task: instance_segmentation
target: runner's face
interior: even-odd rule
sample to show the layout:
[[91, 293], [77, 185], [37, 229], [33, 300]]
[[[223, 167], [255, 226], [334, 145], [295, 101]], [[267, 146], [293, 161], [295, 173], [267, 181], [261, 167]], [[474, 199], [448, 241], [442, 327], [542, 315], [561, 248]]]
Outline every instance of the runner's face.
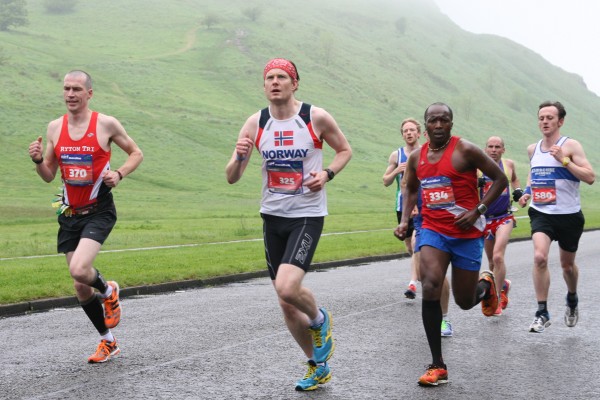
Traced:
[[297, 89], [298, 85], [297, 81], [293, 80], [283, 69], [272, 69], [265, 75], [264, 85], [264, 89], [267, 99], [271, 102], [286, 102], [292, 97], [295, 90]]
[[448, 109], [440, 105], [434, 105], [429, 108], [426, 117], [426, 128], [428, 135], [433, 147], [437, 147], [442, 145], [447, 142], [451, 134], [453, 123]]
[[553, 106], [548, 106], [550, 107], [545, 107], [539, 110], [538, 115], [538, 125], [541, 132], [545, 135], [551, 135], [555, 132], [562, 126], [563, 120], [560, 120], [558, 116], [558, 109]]
[[505, 151], [505, 149], [503, 145], [502, 144], [501, 140], [497, 139], [490, 139], [487, 143], [485, 150], [486, 154], [492, 158], [494, 160], [498, 162], [501, 158]]
[[420, 136], [420, 134], [418, 131], [417, 127], [414, 123], [410, 122], [406, 122], [402, 127], [402, 135], [405, 141], [408, 145], [414, 145], [418, 140]]
[[89, 100], [92, 96], [92, 89], [86, 89], [85, 84], [85, 78], [78, 75], [67, 75], [64, 80], [63, 89], [63, 95], [68, 110], [73, 112], [87, 108]]

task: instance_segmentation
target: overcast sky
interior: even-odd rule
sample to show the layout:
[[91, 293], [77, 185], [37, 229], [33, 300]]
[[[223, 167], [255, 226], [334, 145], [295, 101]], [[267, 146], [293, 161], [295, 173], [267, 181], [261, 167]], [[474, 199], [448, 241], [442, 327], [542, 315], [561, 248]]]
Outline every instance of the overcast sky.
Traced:
[[500, 0], [435, 0], [442, 12], [462, 28], [473, 33], [490, 33], [508, 38], [536, 52], [553, 64], [565, 70], [582, 76], [588, 88], [600, 97], [600, 0]]

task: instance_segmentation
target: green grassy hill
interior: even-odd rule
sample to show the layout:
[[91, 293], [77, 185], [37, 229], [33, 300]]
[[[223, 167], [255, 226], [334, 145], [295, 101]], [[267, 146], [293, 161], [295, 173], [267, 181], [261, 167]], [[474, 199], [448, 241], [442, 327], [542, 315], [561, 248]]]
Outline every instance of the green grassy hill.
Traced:
[[[106, 245], [108, 249], [216, 241], [261, 237], [258, 209], [260, 179], [257, 156], [241, 182], [233, 186], [227, 184], [223, 172], [244, 119], [266, 105], [262, 89], [262, 68], [268, 59], [279, 56], [295, 60], [302, 78], [297, 98], [326, 108], [336, 119], [354, 147], [354, 159], [329, 187], [330, 212], [325, 231], [388, 229], [394, 226], [393, 190], [382, 186], [381, 179], [390, 152], [400, 144], [399, 122], [410, 115], [421, 119], [426, 105], [441, 100], [454, 107], [455, 132], [482, 146], [489, 135], [504, 136], [508, 148], [507, 157], [515, 159], [523, 182], [526, 178], [526, 146], [540, 137], [536, 121], [537, 106], [542, 100], [557, 99], [565, 104], [569, 115], [563, 132], [581, 140], [593, 165], [599, 165], [599, 142], [592, 136], [600, 120], [600, 98], [586, 89], [581, 78], [552, 65], [528, 49], [499, 37], [467, 33], [454, 24], [429, 0], [343, 0], [287, 2], [192, 0], [145, 0], [80, 2], [71, 14], [48, 15], [41, 1], [28, 1], [29, 26], [0, 33], [0, 111], [0, 146], [3, 156], [0, 166], [0, 258], [54, 253], [56, 224], [49, 204], [60, 183], [45, 184], [39, 179], [27, 154], [27, 144], [45, 132], [46, 124], [66, 111], [62, 102], [62, 78], [69, 69], [82, 68], [94, 77], [93, 109], [116, 116], [144, 151], [145, 163], [114, 192], [121, 220]], [[583, 189], [585, 206], [594, 212], [598, 207], [591, 202], [598, 188]], [[123, 157], [116, 150], [113, 163], [118, 166]], [[390, 232], [380, 234], [388, 240]]]

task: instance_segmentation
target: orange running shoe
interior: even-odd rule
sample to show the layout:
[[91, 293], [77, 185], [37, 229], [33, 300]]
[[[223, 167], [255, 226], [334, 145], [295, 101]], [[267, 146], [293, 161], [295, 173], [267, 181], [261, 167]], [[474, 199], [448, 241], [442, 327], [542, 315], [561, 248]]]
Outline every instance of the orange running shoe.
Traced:
[[506, 309], [507, 306], [509, 302], [508, 294], [510, 290], [511, 285], [511, 281], [505, 278], [503, 288], [501, 292], [500, 299], [500, 304], [502, 309]]
[[409, 284], [407, 289], [404, 293], [405, 297], [411, 299], [415, 299], [417, 290], [416, 286], [413, 284]]
[[115, 339], [114, 341], [110, 342], [106, 340], [102, 340], [98, 346], [96, 352], [88, 358], [88, 363], [103, 363], [109, 360], [110, 357], [119, 354], [120, 350]]
[[482, 311], [485, 316], [493, 316], [497, 309], [499, 304], [498, 293], [496, 287], [493, 273], [490, 271], [483, 271], [480, 275], [479, 281], [485, 280], [490, 284], [490, 288], [488, 294], [489, 298], [481, 300]]
[[119, 299], [119, 286], [115, 281], [110, 281], [106, 283], [111, 286], [113, 290], [110, 296], [104, 299], [105, 314], [105, 324], [108, 329], [111, 329], [115, 327], [119, 324], [121, 316], [121, 309]]
[[441, 383], [448, 383], [448, 373], [446, 367], [439, 367], [432, 364], [427, 367], [426, 373], [419, 378], [418, 384], [422, 386], [436, 386]]

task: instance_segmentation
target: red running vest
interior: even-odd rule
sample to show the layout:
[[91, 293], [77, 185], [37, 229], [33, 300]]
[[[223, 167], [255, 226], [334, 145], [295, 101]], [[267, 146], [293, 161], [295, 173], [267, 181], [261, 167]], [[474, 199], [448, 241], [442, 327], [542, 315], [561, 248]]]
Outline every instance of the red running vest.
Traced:
[[64, 203], [74, 208], [78, 208], [96, 203], [102, 187], [102, 195], [111, 190], [103, 183], [102, 178], [105, 172], [110, 169], [110, 160], [111, 152], [101, 148], [97, 139], [97, 123], [98, 113], [93, 111], [87, 131], [80, 140], [74, 141], [69, 134], [68, 127], [68, 115], [64, 114], [60, 136], [54, 149], [59, 165], [64, 186]]
[[479, 238], [484, 233], [473, 227], [466, 231], [459, 229], [454, 223], [456, 214], [461, 212], [470, 210], [476, 207], [479, 201], [479, 196], [477, 188], [477, 175], [476, 170], [460, 173], [453, 168], [451, 160], [453, 152], [461, 137], [453, 136], [443, 154], [440, 161], [434, 164], [429, 163], [427, 156], [429, 148], [429, 142], [422, 146], [416, 172], [418, 178], [421, 182], [423, 203], [422, 210], [423, 221], [422, 228], [430, 229], [438, 233], [456, 238]]

